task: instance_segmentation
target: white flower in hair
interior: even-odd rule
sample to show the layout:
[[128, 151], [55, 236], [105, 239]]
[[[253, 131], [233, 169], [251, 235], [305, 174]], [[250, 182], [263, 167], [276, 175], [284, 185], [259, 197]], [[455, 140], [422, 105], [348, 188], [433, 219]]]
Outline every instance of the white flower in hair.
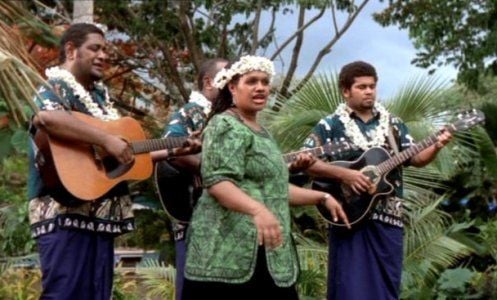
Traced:
[[270, 81], [275, 74], [273, 62], [265, 57], [247, 55], [242, 57], [230, 67], [228, 69], [224, 68], [219, 71], [216, 75], [214, 79], [214, 86], [219, 89], [223, 88], [237, 75], [242, 75], [249, 72], [254, 71], [261, 71], [267, 73]]

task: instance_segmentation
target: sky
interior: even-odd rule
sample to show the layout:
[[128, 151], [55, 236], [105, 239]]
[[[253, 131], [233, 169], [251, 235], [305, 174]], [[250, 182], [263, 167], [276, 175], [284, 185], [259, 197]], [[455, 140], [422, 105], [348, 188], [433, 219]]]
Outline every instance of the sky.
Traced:
[[[421, 76], [429, 76], [427, 70], [415, 66], [410, 63], [416, 56], [416, 50], [410, 40], [406, 30], [401, 30], [396, 26], [382, 27], [372, 19], [372, 14], [381, 10], [387, 5], [376, 0], [371, 0], [366, 6], [347, 31], [333, 47], [331, 52], [323, 59], [316, 73], [327, 72], [338, 72], [343, 65], [356, 60], [362, 60], [370, 63], [375, 66], [379, 78], [377, 90], [379, 99], [387, 99], [394, 96], [396, 92], [412, 78], [417, 78]], [[329, 41], [332, 33], [330, 27], [331, 14], [329, 9], [322, 18], [305, 32], [303, 47], [296, 76], [304, 76], [314, 60], [317, 53], [321, 48], [325, 41]], [[282, 40], [296, 29], [296, 10], [293, 15], [278, 23], [276, 35]], [[449, 83], [456, 79], [457, 71], [448, 65], [439, 69], [434, 73], [435, 77], [441, 81]], [[292, 48], [288, 46], [282, 55], [290, 57]], [[277, 71], [281, 71], [282, 66], [276, 62]], [[269, 55], [273, 53], [269, 51]]]

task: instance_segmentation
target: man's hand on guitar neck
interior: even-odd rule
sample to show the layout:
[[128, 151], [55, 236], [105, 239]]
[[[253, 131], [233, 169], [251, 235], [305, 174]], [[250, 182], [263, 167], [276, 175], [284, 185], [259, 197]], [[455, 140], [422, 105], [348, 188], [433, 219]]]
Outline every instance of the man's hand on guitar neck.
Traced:
[[291, 173], [296, 173], [301, 172], [307, 169], [317, 161], [317, 160], [312, 154], [308, 153], [300, 153], [294, 161], [289, 164], [288, 163], [288, 168]]
[[192, 136], [192, 137], [188, 138], [181, 148], [176, 148], [172, 149], [170, 155], [173, 156], [178, 156], [196, 154], [200, 152], [201, 152], [202, 146], [201, 140]]
[[435, 159], [436, 156], [439, 151], [452, 140], [453, 136], [451, 132], [445, 128], [442, 128], [439, 135], [437, 137], [437, 141], [436, 143], [417, 154], [416, 156], [412, 157], [410, 162], [412, 166], [419, 167], [423, 167], [425, 166]]

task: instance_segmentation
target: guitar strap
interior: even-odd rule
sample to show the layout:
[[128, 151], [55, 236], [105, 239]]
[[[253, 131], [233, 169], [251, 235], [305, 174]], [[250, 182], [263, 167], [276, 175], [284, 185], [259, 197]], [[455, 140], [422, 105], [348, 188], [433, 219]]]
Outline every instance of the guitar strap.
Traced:
[[399, 151], [398, 145], [395, 139], [394, 133], [394, 129], [392, 123], [392, 117], [390, 116], [389, 128], [387, 138], [388, 142], [390, 146], [393, 150], [396, 155], [397, 153], [398, 155]]

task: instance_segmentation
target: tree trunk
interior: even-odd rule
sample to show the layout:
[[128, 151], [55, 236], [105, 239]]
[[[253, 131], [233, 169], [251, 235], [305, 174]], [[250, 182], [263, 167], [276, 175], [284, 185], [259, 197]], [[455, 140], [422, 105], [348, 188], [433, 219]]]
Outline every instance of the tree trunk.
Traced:
[[79, 0], [73, 2], [73, 23], [93, 23], [94, 1], [95, 0]]

